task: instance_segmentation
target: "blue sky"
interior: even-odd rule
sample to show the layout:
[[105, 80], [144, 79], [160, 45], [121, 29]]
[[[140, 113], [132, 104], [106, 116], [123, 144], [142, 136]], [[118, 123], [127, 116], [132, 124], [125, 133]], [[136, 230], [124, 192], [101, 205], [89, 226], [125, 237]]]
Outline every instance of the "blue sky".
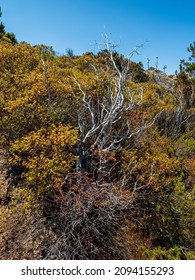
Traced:
[[6, 31], [15, 33], [18, 41], [26, 41], [33, 45], [38, 44], [46, 44], [53, 47], [59, 54], [65, 54], [67, 48], [73, 49], [74, 53], [78, 55], [88, 51], [96, 52], [97, 48], [95, 42], [103, 42], [102, 34], [109, 33], [113, 42], [120, 45], [116, 50], [126, 56], [138, 44], [144, 43], [144, 49], [140, 49], [140, 55], [135, 55], [134, 60], [143, 62], [145, 68], [147, 68], [146, 63], [148, 56], [150, 59], [150, 66], [154, 66], [156, 57], [158, 57], [159, 63], [159, 69], [163, 70], [163, 65], [167, 65], [167, 73], [174, 73], [179, 65], [180, 59], [188, 57], [187, 48], [191, 42], [195, 41], [195, 0], [189, 0], [182, 1], [152, 0], [100, 0], [96, 1], [92, 0], [0, 0], [0, 4], [3, 13], [2, 20], [6, 27]]

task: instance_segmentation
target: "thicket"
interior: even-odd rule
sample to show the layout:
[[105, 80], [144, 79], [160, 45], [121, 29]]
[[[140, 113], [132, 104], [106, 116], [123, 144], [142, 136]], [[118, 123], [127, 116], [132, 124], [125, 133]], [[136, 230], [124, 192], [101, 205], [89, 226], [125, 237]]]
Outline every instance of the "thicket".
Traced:
[[51, 47], [41, 45], [32, 46], [27, 43], [13, 44], [4, 39], [0, 39], [0, 146], [6, 151], [9, 164], [8, 175], [10, 183], [5, 195], [1, 197], [1, 216], [0, 225], [1, 259], [160, 259], [194, 259], [195, 227], [195, 203], [194, 199], [195, 185], [195, 154], [194, 107], [195, 101], [194, 90], [193, 63], [191, 59], [186, 66], [175, 78], [175, 87], [170, 91], [152, 82], [140, 64], [131, 61], [132, 52], [128, 59], [118, 54], [107, 36], [104, 50], [96, 54], [86, 53], [81, 56], [67, 55], [57, 56]]

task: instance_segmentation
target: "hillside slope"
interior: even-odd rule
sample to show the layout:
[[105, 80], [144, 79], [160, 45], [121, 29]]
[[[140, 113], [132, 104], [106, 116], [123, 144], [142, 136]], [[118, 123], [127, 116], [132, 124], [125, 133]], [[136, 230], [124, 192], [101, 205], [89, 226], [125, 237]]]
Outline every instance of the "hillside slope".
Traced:
[[[179, 73], [175, 79], [157, 71], [150, 71], [146, 74], [140, 64], [136, 64], [113, 51], [108, 43], [108, 49], [95, 54], [87, 53], [77, 57], [57, 56], [52, 48], [43, 45], [35, 46], [25, 43], [13, 45], [0, 41], [0, 124], [1, 130], [0, 179], [1, 184], [0, 253], [0, 259], [166, 259], [194, 259], [194, 233], [195, 151], [194, 110], [195, 100], [193, 82], [186, 73]], [[9, 158], [9, 173], [12, 181], [7, 180], [7, 154]]]

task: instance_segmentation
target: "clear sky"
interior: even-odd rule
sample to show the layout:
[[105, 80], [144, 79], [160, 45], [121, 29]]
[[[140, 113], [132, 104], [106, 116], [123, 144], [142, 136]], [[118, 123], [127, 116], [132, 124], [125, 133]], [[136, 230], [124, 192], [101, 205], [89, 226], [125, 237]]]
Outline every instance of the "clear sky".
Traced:
[[156, 58], [158, 56], [159, 67], [162, 71], [164, 65], [167, 65], [167, 73], [174, 73], [179, 65], [180, 59], [186, 59], [188, 56], [187, 48], [191, 42], [195, 41], [195, 0], [133, 0], [59, 0], [0, 0], [0, 5], [2, 9], [3, 15], [1, 20], [5, 25], [7, 32], [13, 32], [19, 41], [26, 41], [33, 45], [38, 44], [45, 44], [51, 46], [60, 54], [65, 54], [67, 48], [71, 48], [77, 56], [87, 51], [97, 52], [97, 48], [94, 42], [103, 42], [102, 34], [107, 33], [111, 34], [111, 38], [115, 43], [120, 45], [117, 51], [126, 56], [138, 44], [145, 43], [144, 49], [140, 50], [141, 54], [134, 57], [134, 61], [141, 61], [147, 69], [146, 61], [148, 56], [150, 59], [150, 66], [154, 66]]

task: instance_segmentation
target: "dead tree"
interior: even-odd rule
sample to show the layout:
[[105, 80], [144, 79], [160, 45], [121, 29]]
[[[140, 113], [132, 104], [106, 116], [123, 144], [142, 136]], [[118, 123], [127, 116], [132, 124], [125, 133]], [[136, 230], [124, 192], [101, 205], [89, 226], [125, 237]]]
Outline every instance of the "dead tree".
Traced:
[[[93, 153], [93, 150], [99, 151], [101, 155], [99, 156], [98, 171], [102, 177], [102, 172], [108, 173], [106, 166], [108, 162], [104, 155], [113, 152], [113, 151], [118, 152], [122, 150], [122, 143], [129, 140], [134, 136], [153, 125], [160, 112], [149, 122], [144, 122], [136, 127], [132, 128], [125, 116], [130, 111], [142, 105], [144, 91], [141, 86], [136, 92], [131, 90], [128, 81], [130, 74], [130, 67], [131, 59], [138, 51], [143, 46], [141, 45], [136, 46], [133, 51], [129, 54], [127, 59], [125, 59], [122, 67], [119, 67], [116, 62], [114, 57], [115, 51], [115, 47], [106, 34], [106, 40], [105, 44], [108, 57], [107, 69], [101, 70], [95, 64], [91, 66], [98, 80], [102, 71], [110, 73], [110, 84], [107, 84], [107, 91], [104, 97], [93, 99], [82, 86], [75, 75], [74, 80], [82, 96], [81, 100], [80, 109], [78, 115], [78, 124], [80, 133], [80, 137], [78, 145], [78, 152], [77, 171], [80, 172], [82, 170], [86, 171], [86, 166], [88, 163], [90, 155]], [[87, 124], [84, 120], [86, 118], [89, 120]]]

